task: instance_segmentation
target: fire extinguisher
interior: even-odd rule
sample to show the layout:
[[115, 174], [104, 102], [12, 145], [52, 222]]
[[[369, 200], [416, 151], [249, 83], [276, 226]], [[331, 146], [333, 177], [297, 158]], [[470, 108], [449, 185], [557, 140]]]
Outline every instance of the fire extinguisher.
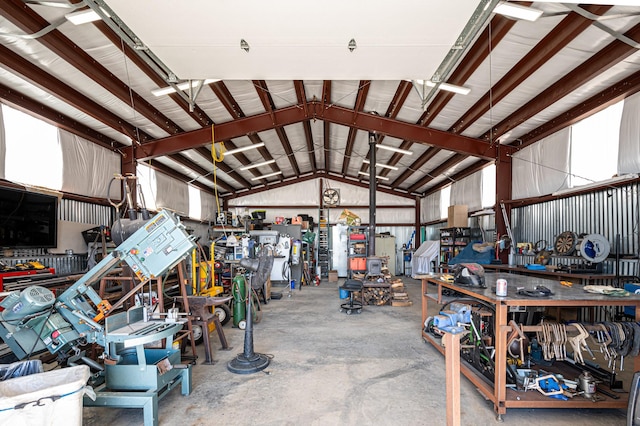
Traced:
[[302, 244], [300, 240], [295, 240], [293, 241], [292, 250], [292, 264], [295, 265], [299, 264], [300, 260], [300, 258], [301, 248]]
[[246, 285], [244, 277], [242, 274], [237, 274], [232, 281], [232, 293], [234, 301], [233, 306], [233, 326], [238, 327], [241, 322], [245, 320], [246, 312]]

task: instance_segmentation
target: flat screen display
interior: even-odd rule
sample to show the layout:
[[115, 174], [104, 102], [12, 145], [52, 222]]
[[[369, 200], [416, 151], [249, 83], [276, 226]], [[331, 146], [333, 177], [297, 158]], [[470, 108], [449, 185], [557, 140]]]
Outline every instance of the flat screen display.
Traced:
[[15, 189], [0, 187], [0, 248], [52, 248], [57, 246], [57, 219], [58, 197]]

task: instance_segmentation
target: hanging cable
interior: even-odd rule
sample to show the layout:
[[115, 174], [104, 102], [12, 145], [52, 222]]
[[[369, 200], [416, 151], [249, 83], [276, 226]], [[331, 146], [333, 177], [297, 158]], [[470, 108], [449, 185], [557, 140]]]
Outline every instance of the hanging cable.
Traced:
[[220, 155], [218, 156], [216, 152], [215, 145], [215, 141], [214, 124], [212, 124], [211, 129], [212, 139], [211, 152], [213, 163], [214, 192], [215, 196], [217, 217], [218, 215], [218, 218], [221, 214], [219, 199], [217, 180], [217, 170], [216, 163], [224, 161], [224, 154], [225, 148], [223, 140], [220, 143]]

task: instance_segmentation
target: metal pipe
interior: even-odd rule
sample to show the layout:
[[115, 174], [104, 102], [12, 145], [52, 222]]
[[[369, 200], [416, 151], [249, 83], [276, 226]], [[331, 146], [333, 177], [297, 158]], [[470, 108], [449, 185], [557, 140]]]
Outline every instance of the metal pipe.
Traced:
[[369, 192], [369, 243], [368, 245], [369, 249], [368, 256], [372, 256], [375, 255], [375, 240], [376, 218], [376, 188], [377, 184], [376, 177], [376, 148], [377, 136], [375, 132], [369, 132], [370, 157], [369, 172], [370, 181]]

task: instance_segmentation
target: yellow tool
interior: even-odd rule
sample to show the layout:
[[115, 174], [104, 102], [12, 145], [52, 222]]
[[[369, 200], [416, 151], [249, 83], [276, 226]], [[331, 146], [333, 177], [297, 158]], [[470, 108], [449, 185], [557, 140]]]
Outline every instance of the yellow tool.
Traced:
[[444, 274], [439, 278], [443, 281], [445, 281], [451, 283], [454, 281], [454, 277], [452, 275], [448, 274]]
[[573, 283], [569, 281], [560, 281], [560, 283], [562, 286], [571, 287], [573, 286]]

